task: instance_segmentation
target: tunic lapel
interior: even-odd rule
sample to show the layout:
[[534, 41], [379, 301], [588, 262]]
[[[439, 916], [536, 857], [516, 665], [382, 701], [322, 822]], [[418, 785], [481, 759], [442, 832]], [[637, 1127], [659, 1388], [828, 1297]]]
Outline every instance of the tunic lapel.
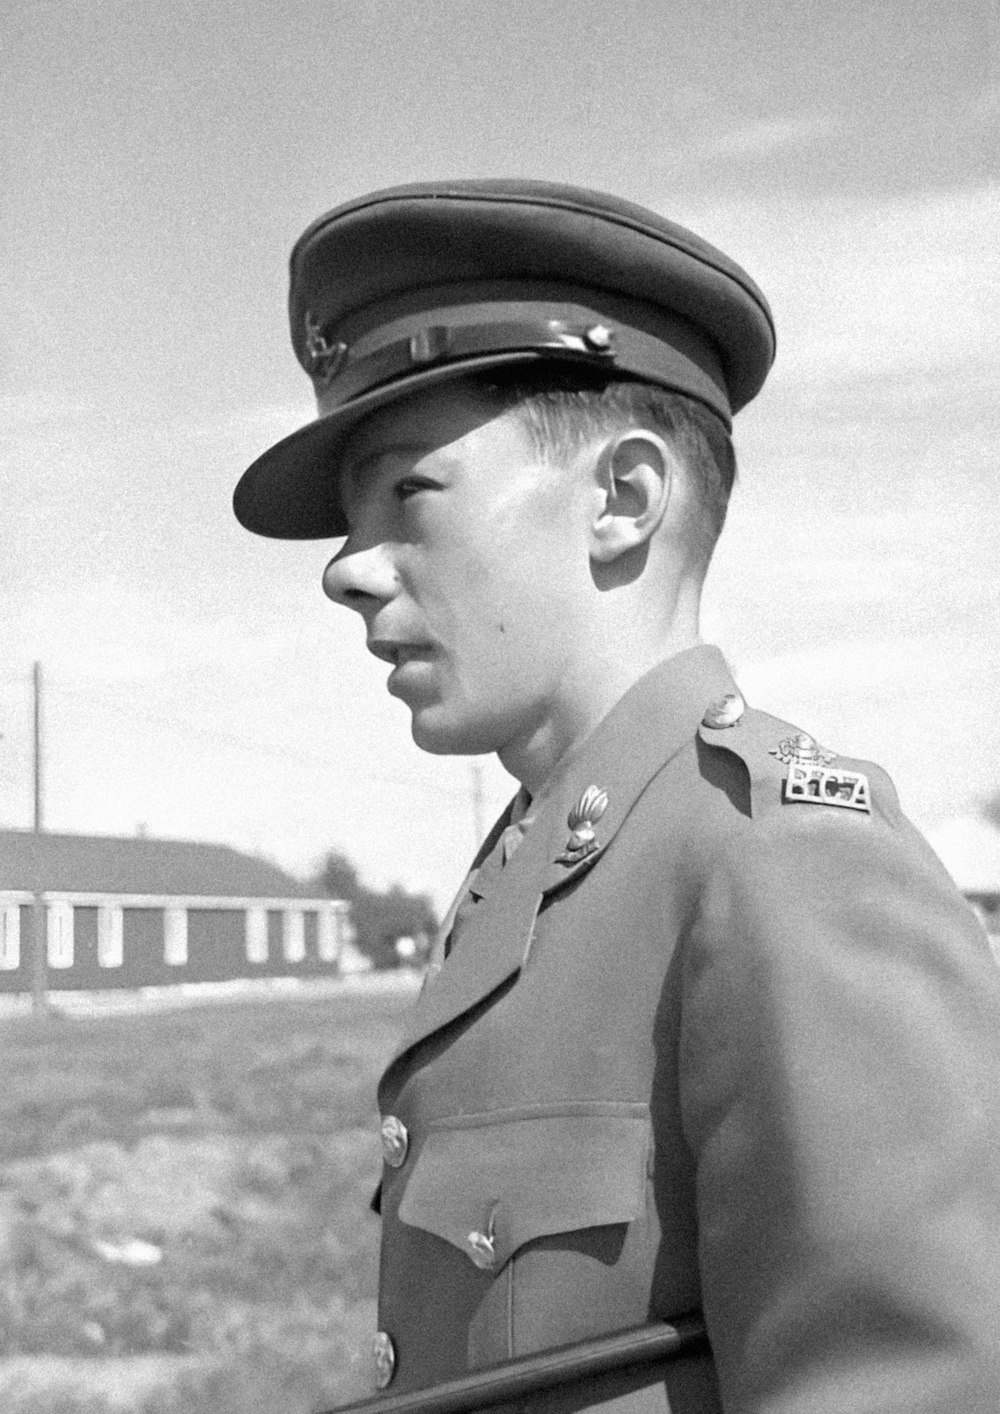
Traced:
[[[481, 867], [470, 888], [479, 901], [465, 916], [460, 937], [439, 971], [420, 994], [402, 1042], [391, 1065], [416, 1044], [486, 998], [520, 968], [531, 934], [541, 896], [537, 884], [548, 855], [545, 812], [539, 813], [506, 867]], [[503, 827], [491, 833], [491, 838], [498, 839]]]

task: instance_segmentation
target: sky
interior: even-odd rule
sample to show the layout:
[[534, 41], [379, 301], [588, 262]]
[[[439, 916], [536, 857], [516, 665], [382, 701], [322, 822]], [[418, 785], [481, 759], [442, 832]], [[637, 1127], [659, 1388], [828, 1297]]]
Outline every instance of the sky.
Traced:
[[240, 529], [230, 512], [232, 485], [262, 449], [313, 416], [309, 384], [291, 353], [286, 322], [287, 252], [304, 226], [322, 211], [366, 190], [419, 179], [520, 175], [612, 190], [691, 227], [745, 265], [773, 304], [778, 358], [765, 390], [735, 423], [741, 479], [707, 589], [704, 635], [724, 648], [750, 701], [811, 731], [828, 748], [881, 761], [917, 824], [931, 832], [1000, 787], [1000, 515], [998, 511], [1000, 316], [1000, 7], [991, 0], [798, 0], [255, 0], [7, 0], [0, 23], [4, 149], [0, 204], [0, 826], [31, 826], [31, 663], [43, 663], [45, 824], [51, 829], [212, 839], [260, 852], [303, 875], [328, 848], [346, 851], [369, 881], [428, 891], [442, 909], [461, 880], [478, 837], [515, 789], [496, 761], [423, 756], [410, 740], [407, 709], [384, 693], [386, 667], [365, 653], [362, 623], [323, 599], [319, 575], [335, 544], [266, 542]]

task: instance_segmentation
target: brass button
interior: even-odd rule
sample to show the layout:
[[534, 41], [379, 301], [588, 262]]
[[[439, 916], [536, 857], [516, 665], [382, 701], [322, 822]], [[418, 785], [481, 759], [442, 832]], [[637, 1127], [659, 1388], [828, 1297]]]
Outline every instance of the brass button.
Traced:
[[708, 728], [721, 729], [732, 727], [739, 721], [744, 713], [746, 706], [745, 700], [737, 691], [726, 695], [708, 707], [703, 718], [703, 725]]
[[387, 1332], [380, 1331], [375, 1334], [372, 1348], [375, 1370], [375, 1381], [377, 1389], [382, 1390], [388, 1387], [394, 1377], [396, 1361], [396, 1354], [393, 1340]]
[[469, 1233], [466, 1240], [469, 1248], [469, 1256], [476, 1267], [482, 1270], [490, 1270], [496, 1265], [495, 1237], [479, 1231], [474, 1231]]
[[596, 352], [608, 352], [612, 350], [614, 341], [612, 332], [606, 325], [596, 324], [585, 330], [584, 341], [589, 348]]
[[409, 1139], [407, 1128], [399, 1118], [393, 1115], [388, 1115], [383, 1119], [380, 1132], [383, 1155], [385, 1162], [389, 1167], [398, 1168], [404, 1164], [408, 1153]]

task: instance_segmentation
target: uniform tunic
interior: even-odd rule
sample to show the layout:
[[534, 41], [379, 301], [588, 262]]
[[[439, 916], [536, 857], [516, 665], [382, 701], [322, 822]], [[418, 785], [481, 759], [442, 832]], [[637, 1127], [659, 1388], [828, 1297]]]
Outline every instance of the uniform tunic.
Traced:
[[[510, 1357], [703, 1309], [712, 1351], [643, 1373], [624, 1373], [520, 1406], [535, 1413], [589, 1409], [653, 1414], [998, 1414], [1000, 1395], [1000, 979], [983, 932], [930, 849], [902, 815], [891, 782], [875, 765], [836, 758], [834, 768], [865, 773], [871, 809], [783, 798], [790, 725], [748, 707], [732, 726], [703, 726], [706, 707], [736, 689], [718, 650], [701, 646], [666, 661], [631, 689], [534, 801], [524, 839], [503, 863], [504, 816], [488, 838], [442, 965], [432, 968], [401, 1046], [379, 1084], [380, 1109], [406, 1133], [383, 1172], [379, 1321], [396, 1350], [393, 1392], [435, 1384]], [[591, 785], [608, 793], [590, 853], [570, 849], [568, 814]]]

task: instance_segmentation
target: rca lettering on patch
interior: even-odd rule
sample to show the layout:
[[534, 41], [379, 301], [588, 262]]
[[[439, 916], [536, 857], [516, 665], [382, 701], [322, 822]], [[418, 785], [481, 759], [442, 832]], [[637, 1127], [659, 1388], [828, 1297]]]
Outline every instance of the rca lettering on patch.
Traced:
[[839, 807], [871, 813], [869, 781], [866, 775], [860, 772], [792, 762], [784, 782], [783, 800], [787, 802], [800, 802]]

